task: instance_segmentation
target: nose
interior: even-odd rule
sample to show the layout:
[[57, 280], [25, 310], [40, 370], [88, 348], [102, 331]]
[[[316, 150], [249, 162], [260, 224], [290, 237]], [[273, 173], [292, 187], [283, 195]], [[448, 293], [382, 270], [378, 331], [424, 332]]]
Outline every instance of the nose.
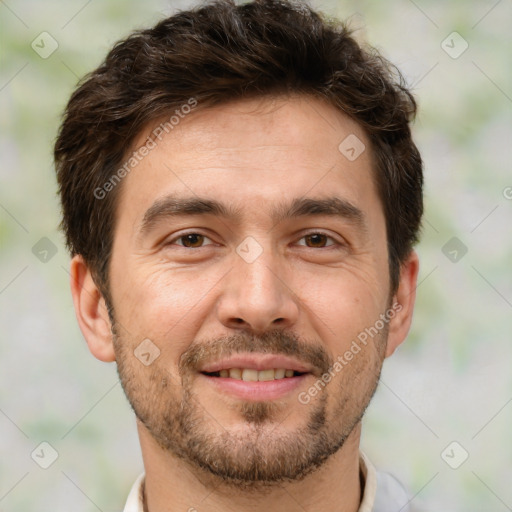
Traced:
[[279, 273], [279, 266], [269, 250], [263, 252], [256, 260], [250, 263], [237, 256], [234, 266], [225, 278], [227, 283], [218, 301], [217, 312], [220, 322], [225, 326], [232, 329], [242, 329], [262, 333], [268, 330], [278, 328], [289, 328], [295, 324], [299, 314], [298, 297], [293, 289], [293, 285], [286, 277], [286, 272]]

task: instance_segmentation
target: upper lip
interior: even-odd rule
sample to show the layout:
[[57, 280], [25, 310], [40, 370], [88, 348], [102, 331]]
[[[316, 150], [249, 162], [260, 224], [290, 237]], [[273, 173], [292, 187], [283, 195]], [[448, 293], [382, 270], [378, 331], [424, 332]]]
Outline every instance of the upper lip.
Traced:
[[272, 354], [252, 354], [248, 355], [238, 354], [231, 357], [222, 359], [205, 364], [198, 370], [201, 372], [216, 372], [225, 369], [236, 368], [262, 370], [273, 369], [288, 369], [303, 373], [307, 373], [312, 372], [313, 368], [309, 365], [300, 362], [293, 358], [287, 356]]

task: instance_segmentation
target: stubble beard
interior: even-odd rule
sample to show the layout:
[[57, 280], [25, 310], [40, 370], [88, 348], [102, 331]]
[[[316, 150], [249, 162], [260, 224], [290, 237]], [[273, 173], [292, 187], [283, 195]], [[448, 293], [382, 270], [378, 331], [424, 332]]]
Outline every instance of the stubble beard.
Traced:
[[[241, 418], [237, 430], [227, 429], [215, 418], [215, 412], [205, 408], [193, 391], [195, 372], [182, 371], [178, 378], [158, 364], [158, 359], [149, 366], [144, 366], [133, 356], [134, 340], [120, 338], [114, 323], [113, 331], [118, 373], [126, 396], [136, 416], [162, 450], [173, 455], [200, 472], [212, 477], [225, 487], [241, 490], [263, 492], [283, 483], [300, 481], [320, 467], [341, 448], [353, 430], [359, 423], [376, 389], [380, 375], [387, 336], [387, 328], [373, 340], [373, 346], [368, 345], [321, 390], [316, 398], [306, 405], [297, 402], [307, 417], [305, 424], [292, 430], [281, 427], [289, 413], [290, 401], [233, 401], [231, 408]], [[272, 331], [259, 338], [234, 336], [204, 345], [185, 361], [196, 363], [212, 346], [250, 349], [280, 353], [294, 353], [306, 360], [299, 341], [280, 331]], [[318, 347], [317, 358], [310, 356], [323, 371], [332, 366], [332, 358]]]

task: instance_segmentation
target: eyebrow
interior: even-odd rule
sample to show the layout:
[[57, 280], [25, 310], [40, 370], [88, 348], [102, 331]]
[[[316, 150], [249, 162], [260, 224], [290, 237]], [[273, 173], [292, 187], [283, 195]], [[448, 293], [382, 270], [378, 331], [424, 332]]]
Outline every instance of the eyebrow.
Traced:
[[[186, 216], [211, 215], [235, 222], [242, 218], [242, 210], [234, 205], [222, 203], [213, 199], [194, 196], [190, 197], [178, 197], [170, 195], [156, 200], [153, 204], [145, 213], [138, 231], [138, 238], [143, 238], [158, 224], [166, 219]], [[313, 198], [307, 197], [297, 198], [287, 204], [278, 204], [271, 209], [270, 216], [275, 225], [285, 220], [308, 216], [325, 216], [339, 218], [348, 221], [364, 233], [368, 232], [368, 228], [365, 214], [357, 207], [345, 199], [335, 196], [323, 198]]]

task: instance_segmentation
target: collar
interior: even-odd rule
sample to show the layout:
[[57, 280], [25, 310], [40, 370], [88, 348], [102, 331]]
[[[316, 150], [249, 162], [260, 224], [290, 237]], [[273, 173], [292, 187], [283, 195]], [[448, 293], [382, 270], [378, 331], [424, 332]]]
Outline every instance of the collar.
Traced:
[[[360, 472], [362, 476], [363, 486], [363, 494], [360, 506], [357, 512], [372, 512], [374, 505], [377, 487], [377, 483], [376, 470], [366, 455], [360, 450]], [[127, 499], [125, 507], [123, 512], [144, 512], [143, 501], [143, 488], [145, 477], [145, 473], [141, 473], [134, 483]]]

